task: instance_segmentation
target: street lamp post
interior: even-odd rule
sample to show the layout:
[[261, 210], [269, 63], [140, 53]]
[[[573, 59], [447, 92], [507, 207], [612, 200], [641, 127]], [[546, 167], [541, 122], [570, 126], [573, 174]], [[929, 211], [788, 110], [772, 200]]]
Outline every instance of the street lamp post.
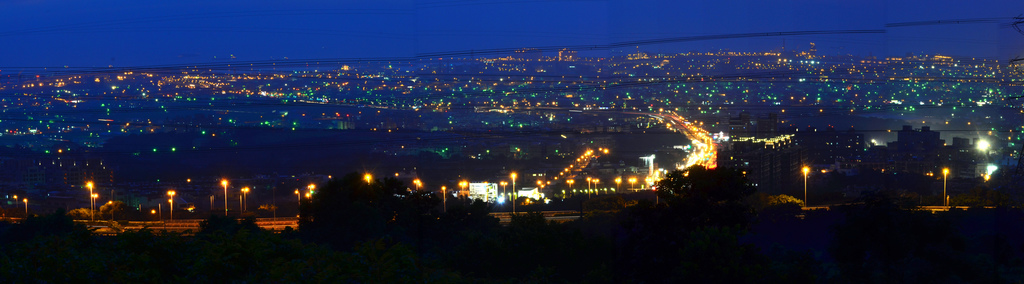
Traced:
[[298, 211], [301, 212], [301, 194], [299, 190], [297, 189], [296, 188], [295, 193], [297, 197]]
[[599, 191], [598, 190], [599, 179], [595, 179], [597, 178], [593, 179], [594, 185], [594, 190], [593, 190], [595, 193]]
[[[574, 180], [572, 179], [570, 179], [566, 181], [571, 189], [569, 190], [574, 192], [574, 187], [573, 189]], [[564, 194], [563, 192], [563, 198], [565, 198]]]
[[[95, 206], [95, 201], [98, 197], [98, 194], [96, 193], [92, 193], [91, 196], [91, 202], [93, 205], [94, 208]], [[91, 220], [94, 221], [94, 213], [95, 209], [91, 209], [90, 216], [91, 216]]]
[[513, 188], [511, 196], [512, 196], [512, 204], [513, 214], [517, 213], [516, 212], [515, 205], [516, 205], [517, 189], [515, 185], [515, 181], [517, 176], [518, 175], [514, 172], [510, 174], [510, 176], [512, 180], [512, 184]]
[[422, 183], [420, 179], [416, 178], [418, 179], [413, 180], [414, 185], [415, 183], [416, 189], [418, 192], [421, 188]]
[[222, 179], [221, 184], [223, 186], [224, 190], [224, 206], [225, 206], [224, 210], [224, 214], [226, 217], [228, 213], [227, 192], [228, 182], [226, 179]]
[[90, 201], [90, 216], [91, 220], [94, 220], [93, 212], [94, 210], [94, 200], [92, 196], [93, 196], [94, 182], [90, 181], [86, 183], [86, 187], [89, 189], [90, 195], [89, 193]]
[[635, 191], [635, 184], [637, 181], [636, 177], [632, 177], [628, 179], [631, 185], [631, 190]]
[[513, 195], [517, 190], [515, 184], [515, 179], [516, 181], [517, 174], [513, 172], [513, 173], [510, 174], [511, 181], [512, 179]]
[[369, 184], [372, 182], [372, 175], [368, 173], [366, 173], [365, 175], [364, 173], [364, 178], [368, 185]]
[[171, 190], [167, 192], [167, 195], [170, 197], [169, 200], [170, 209], [169, 207], [170, 213], [170, 220], [173, 220], [173, 208], [174, 210], [173, 202], [173, 198], [176, 193], [174, 190]]
[[28, 206], [28, 199], [26, 198], [24, 198], [23, 201], [25, 205], [26, 219], [29, 215]]
[[946, 197], [947, 191], [947, 178], [949, 173], [949, 169], [947, 168], [943, 168], [943, 194], [942, 198], [944, 203], [944, 206], [948, 206], [948, 200]]
[[591, 183], [593, 179], [591, 177], [587, 177], [586, 179], [588, 184], [588, 188], [587, 191], [588, 195], [588, 199], [590, 198], [591, 188]]
[[616, 185], [616, 188], [619, 188], [622, 181], [621, 177], [616, 177], [614, 181]]
[[442, 189], [443, 205], [443, 212], [446, 213], [446, 186], [442, 186], [441, 189]]
[[804, 207], [810, 206], [807, 197], [807, 183], [808, 175], [810, 171], [809, 167], [806, 166], [802, 168], [802, 170], [804, 177]]
[[247, 194], [250, 190], [250, 188], [248, 187], [244, 187], [241, 189], [242, 195], [242, 211], [245, 212], [247, 211]]

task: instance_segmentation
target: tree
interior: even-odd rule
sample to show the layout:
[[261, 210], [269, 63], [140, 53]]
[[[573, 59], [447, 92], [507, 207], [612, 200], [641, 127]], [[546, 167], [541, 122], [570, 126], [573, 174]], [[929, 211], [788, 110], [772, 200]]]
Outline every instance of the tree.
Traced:
[[[753, 208], [746, 203], [746, 199], [755, 191], [740, 171], [726, 168], [708, 169], [701, 167], [693, 167], [685, 171], [673, 171], [656, 184], [657, 193], [663, 203], [653, 206], [649, 203], [628, 207], [625, 212], [623, 227], [628, 234], [620, 251], [624, 262], [618, 266], [626, 276], [648, 282], [659, 282], [664, 280], [658, 276], [667, 271], [672, 271], [680, 265], [689, 253], [698, 250], [685, 250], [686, 242], [694, 230], [701, 230], [711, 227], [729, 228], [728, 232], [734, 234], [740, 232], [750, 224], [754, 215]], [[717, 251], [717, 253], [727, 254], [740, 253], [733, 251]], [[727, 246], [727, 248], [738, 248], [738, 246]]]
[[198, 235], [202, 236], [215, 234], [219, 232], [227, 234], [235, 234], [241, 231], [245, 231], [256, 232], [261, 230], [255, 222], [255, 217], [251, 216], [246, 217], [240, 220], [230, 217], [213, 214], [208, 218], [200, 223], [200, 228]]
[[753, 208], [744, 201], [756, 190], [739, 170], [723, 168], [707, 169], [696, 165], [684, 171], [674, 171], [668, 174], [656, 184], [657, 194], [675, 215], [682, 217], [677, 220], [687, 227], [709, 226], [732, 226], [737, 225], [743, 227], [749, 224], [754, 214]]
[[772, 195], [764, 193], [757, 193], [748, 198], [748, 202], [757, 212], [759, 220], [763, 220], [774, 221], [793, 217], [802, 211], [803, 201], [791, 196], [783, 194], [776, 195]]
[[87, 208], [76, 208], [78, 209], [73, 209], [66, 214], [74, 220], [89, 220], [93, 218], [93, 216], [102, 216], [102, 214], [98, 211]]
[[104, 218], [108, 218], [112, 220], [122, 220], [126, 219], [126, 211], [127, 207], [125, 203], [121, 201], [111, 201], [101, 206], [100, 210], [100, 215], [104, 216]]
[[17, 224], [12, 224], [0, 223], [5, 225], [0, 225], [0, 248], [4, 243], [22, 242], [37, 238], [49, 236], [58, 236], [69, 235], [79, 239], [83, 239], [88, 238], [89, 232], [84, 225], [75, 223], [71, 218], [66, 215], [62, 209], [58, 209], [55, 213], [39, 217], [31, 216]]
[[541, 213], [523, 213], [513, 215], [509, 225], [491, 234], [470, 231], [461, 236], [460, 243], [447, 256], [447, 265], [469, 276], [479, 277], [486, 282], [510, 281], [514, 283], [530, 282], [535, 283], [566, 283], [581, 282], [585, 283], [606, 282], [611, 278], [610, 269], [614, 253], [609, 241], [583, 234], [579, 231], [564, 224], [556, 224], [547, 222]]
[[1011, 206], [1011, 197], [1006, 193], [986, 188], [987, 187], [979, 186], [971, 189], [969, 192], [952, 196], [950, 199], [950, 205], [955, 206], [986, 207], [985, 206]]
[[877, 283], [886, 282], [901, 283], [934, 282], [972, 282], [978, 280], [980, 270], [965, 253], [966, 243], [949, 221], [926, 211], [912, 210], [907, 206], [910, 202], [882, 193], [865, 195], [862, 199], [863, 205], [848, 207], [846, 221], [834, 228], [835, 240], [831, 243], [830, 251], [842, 273], [842, 277], [849, 281], [857, 283]]
[[333, 179], [315, 194], [309, 202], [303, 203], [300, 209], [299, 232], [309, 240], [332, 245], [338, 249], [347, 249], [360, 242], [381, 238], [387, 234], [397, 241], [418, 244], [423, 240], [425, 230], [431, 227], [423, 223], [437, 222], [436, 209], [441, 201], [431, 193], [420, 191], [412, 191], [398, 180], [393, 178], [367, 181], [359, 173], [351, 173], [339, 179]]

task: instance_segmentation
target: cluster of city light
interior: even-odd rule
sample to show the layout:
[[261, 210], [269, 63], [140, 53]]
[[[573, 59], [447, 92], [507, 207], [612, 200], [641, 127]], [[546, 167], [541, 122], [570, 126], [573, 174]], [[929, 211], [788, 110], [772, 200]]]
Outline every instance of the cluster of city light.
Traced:
[[[671, 121], [676, 123], [666, 123], [669, 128], [683, 133], [690, 140], [693, 146], [692, 151], [687, 157], [683, 163], [678, 166], [678, 169], [685, 169], [697, 165], [709, 168], [713, 168], [717, 167], [716, 161], [717, 157], [714, 139], [710, 133], [700, 127], [704, 123], [692, 123], [675, 114], [663, 115], [658, 114], [657, 117]], [[652, 171], [646, 180], [647, 184], [651, 185], [658, 180], [657, 172]]]

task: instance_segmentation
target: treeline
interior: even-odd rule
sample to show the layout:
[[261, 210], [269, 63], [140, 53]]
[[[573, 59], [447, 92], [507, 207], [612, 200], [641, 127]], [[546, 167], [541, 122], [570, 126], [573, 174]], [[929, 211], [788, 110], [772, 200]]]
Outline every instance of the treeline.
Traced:
[[[508, 226], [501, 226], [486, 203], [448, 200], [446, 208], [435, 194], [412, 191], [394, 178], [368, 182], [356, 173], [330, 181], [301, 206], [299, 229], [275, 233], [260, 230], [252, 220], [211, 216], [194, 235], [156, 234], [146, 230], [107, 237], [95, 236], [62, 213], [28, 219], [19, 224], [0, 225], [0, 278], [9, 283], [170, 282], [215, 282], [286, 283], [311, 282], [344, 283], [865, 283], [888, 282], [903, 283], [1024, 282], [1024, 257], [1019, 226], [1024, 214], [1010, 209], [989, 210], [980, 215], [964, 211], [941, 214], [914, 210], [913, 200], [894, 194], [867, 194], [858, 204], [830, 212], [802, 212], [797, 198], [756, 194], [739, 171], [695, 168], [686, 173], [674, 171], [659, 183], [659, 202], [627, 200], [616, 194], [586, 201], [587, 214], [577, 222], [549, 223], [538, 213], [515, 214]], [[827, 246], [821, 249], [795, 249], [777, 245], [764, 245], [766, 230], [779, 236], [797, 238], [802, 226], [823, 226], [810, 221], [823, 215], [840, 215], [839, 222], [829, 223]], [[978, 228], [963, 228], [962, 223], [976, 224]]]

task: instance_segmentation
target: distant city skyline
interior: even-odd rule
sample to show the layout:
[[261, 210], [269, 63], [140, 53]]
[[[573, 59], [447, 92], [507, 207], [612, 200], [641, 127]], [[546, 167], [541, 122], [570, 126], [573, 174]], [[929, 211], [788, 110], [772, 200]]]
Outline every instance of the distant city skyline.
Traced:
[[[737, 51], [763, 51], [781, 48], [807, 50], [809, 42], [815, 42], [820, 55], [844, 54], [886, 56], [901, 56], [907, 53], [965, 56], [1004, 60], [1024, 55], [1024, 37], [1009, 25], [1024, 9], [1024, 4], [1012, 1], [983, 1], [967, 4], [951, 1], [864, 1], [822, 4], [803, 0], [739, 3], [682, 3], [678, 1], [421, 1], [328, 2], [222, 1], [214, 3], [183, 1], [157, 4], [118, 0], [75, 2], [44, 0], [22, 0], [0, 3], [0, 36], [6, 44], [0, 46], [0, 69], [18, 67], [114, 67], [212, 62], [228, 59], [249, 60], [339, 58], [414, 57], [428, 53], [512, 48], [602, 45], [642, 40], [776, 32], [874, 30], [882, 33], [744, 37], [655, 44], [581, 52], [580, 56], [613, 56], [641, 50], [656, 53], [671, 53], [727, 49]], [[955, 19], [985, 19], [981, 21], [899, 26], [890, 24]]]

